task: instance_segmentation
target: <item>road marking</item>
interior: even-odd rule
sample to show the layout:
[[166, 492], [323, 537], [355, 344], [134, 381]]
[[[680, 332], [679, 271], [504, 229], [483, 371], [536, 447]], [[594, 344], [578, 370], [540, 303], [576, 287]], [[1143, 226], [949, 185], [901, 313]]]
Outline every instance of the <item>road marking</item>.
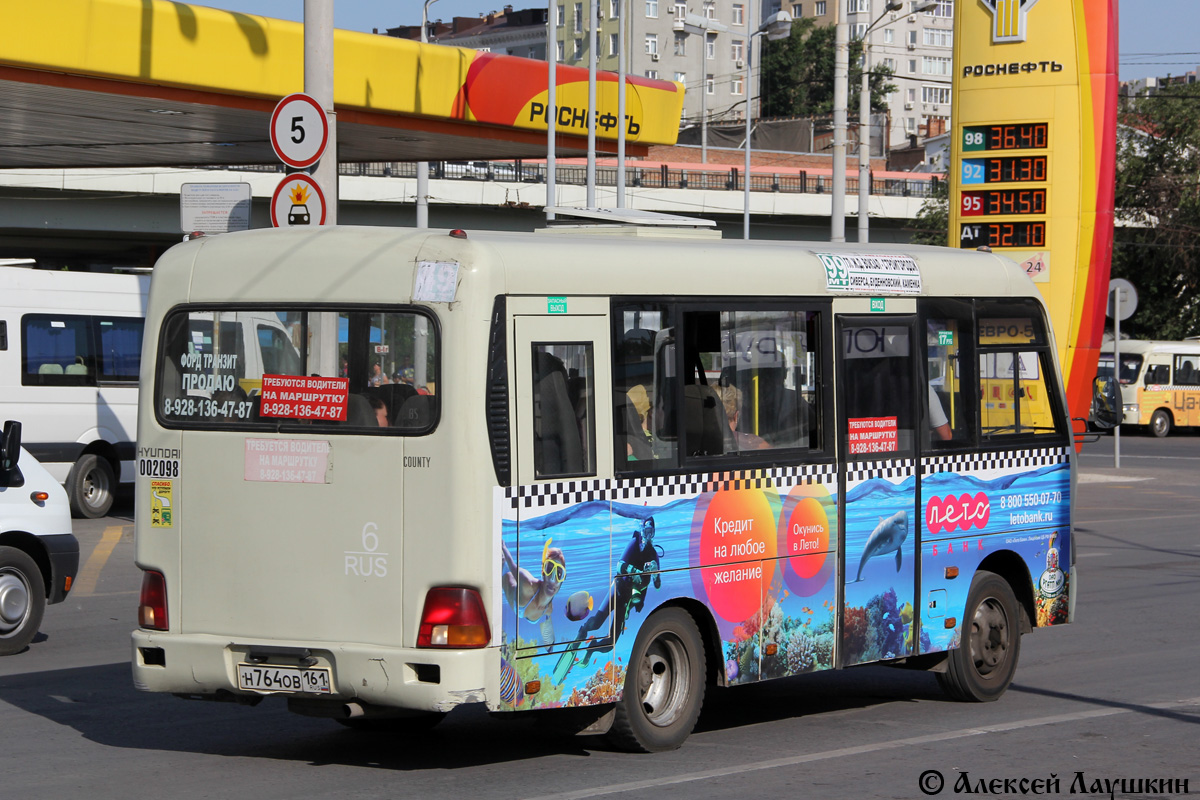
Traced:
[[71, 591], [71, 595], [92, 595], [96, 588], [100, 574], [121, 537], [124, 526], [107, 526], [100, 541], [77, 576]]
[[[985, 734], [1006, 732], [1029, 728], [1127, 714], [1137, 710], [1128, 708], [1105, 708], [1015, 721], [987, 726], [960, 729], [941, 733], [769, 760], [656, 779], [603, 786], [533, 798], [529, 800], [572, 800], [617, 794], [740, 774], [911, 746], [917, 746]], [[1177, 701], [1145, 705], [1140, 708], [1161, 710], [1200, 704], [1200, 697]]]
[[1112, 553], [1102, 552], [1096, 553], [1085, 553], [1077, 554], [1076, 558], [1103, 557], [1110, 556]]

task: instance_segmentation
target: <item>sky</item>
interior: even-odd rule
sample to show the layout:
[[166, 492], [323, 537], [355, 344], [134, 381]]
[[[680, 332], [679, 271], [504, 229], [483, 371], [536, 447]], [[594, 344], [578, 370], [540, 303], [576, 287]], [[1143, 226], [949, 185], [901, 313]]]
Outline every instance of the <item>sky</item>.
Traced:
[[[1200, 0], [1116, 0], [1118, 4], [1121, 63], [1119, 80], [1128, 80], [1153, 76], [1177, 75], [1198, 68], [1200, 61]], [[335, 27], [364, 32], [410, 24], [419, 24], [423, 0], [334, 0]], [[206, 5], [240, 12], [300, 21], [303, 17], [303, 0], [211, 0], [195, 5]], [[448, 20], [454, 16], [473, 16], [499, 10], [509, 1], [517, 8], [541, 6], [541, 2], [522, 2], [518, 0], [438, 0], [430, 8], [430, 18]], [[1059, 2], [1063, 0], [1043, 0], [1043, 2]]]

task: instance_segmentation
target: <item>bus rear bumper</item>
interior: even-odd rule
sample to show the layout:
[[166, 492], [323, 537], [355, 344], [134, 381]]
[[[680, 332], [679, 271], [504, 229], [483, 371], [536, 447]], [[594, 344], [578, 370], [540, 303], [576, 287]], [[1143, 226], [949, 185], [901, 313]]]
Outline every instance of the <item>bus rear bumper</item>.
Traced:
[[[373, 707], [444, 713], [461, 704], [485, 703], [491, 711], [499, 708], [500, 651], [496, 648], [467, 650], [408, 649], [350, 644], [336, 644], [244, 639], [231, 641], [233, 637], [198, 634], [171, 634], [138, 629], [132, 633], [132, 676], [135, 687], [141, 691], [170, 693], [212, 699], [253, 700], [264, 695], [336, 703], [358, 702]], [[248, 691], [238, 686], [238, 668], [239, 664], [330, 670], [330, 693]]]

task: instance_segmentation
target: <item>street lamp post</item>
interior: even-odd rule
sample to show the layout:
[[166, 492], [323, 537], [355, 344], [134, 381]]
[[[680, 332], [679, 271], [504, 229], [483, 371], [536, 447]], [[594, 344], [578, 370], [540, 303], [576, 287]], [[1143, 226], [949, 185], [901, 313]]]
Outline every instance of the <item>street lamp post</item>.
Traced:
[[674, 28], [689, 34], [699, 34], [701, 38], [700, 54], [701, 68], [701, 149], [702, 163], [707, 163], [707, 93], [708, 85], [706, 68], [708, 36], [709, 32], [724, 32], [729, 30], [727, 26], [707, 17], [691, 13], [686, 13], [683, 22], [677, 21]]
[[833, 104], [833, 181], [831, 205], [831, 233], [830, 238], [832, 242], [845, 242], [846, 150], [847, 107], [848, 99], [848, 25], [842, 7], [844, 0], [835, 0], [835, 50]]
[[[417, 165], [416, 208], [416, 228], [428, 228], [429, 165], [428, 161], [418, 161]], [[428, 43], [428, 14], [430, 5], [438, 0], [424, 0], [420, 40], [422, 44]]]
[[[859, 171], [858, 194], [858, 242], [865, 243], [869, 241], [869, 199], [871, 186], [870, 169], [870, 143], [871, 133], [870, 110], [870, 45], [868, 36], [879, 24], [887, 13], [902, 10], [903, 4], [902, 0], [888, 0], [882, 12], [866, 29], [862, 34], [863, 52], [862, 75], [859, 110]], [[936, 0], [922, 0], [912, 8], [911, 13], [919, 13], [936, 6]]]
[[555, 141], [557, 121], [556, 89], [557, 41], [557, 25], [555, 0], [548, 0], [547, 22], [546, 57], [548, 66], [547, 113], [546, 199], [545, 204], [547, 222], [555, 221], [555, 213], [549, 209], [555, 208], [556, 180], [556, 166]]
[[747, 241], [750, 237], [750, 193], [751, 147], [753, 97], [750, 86], [754, 39], [764, 35], [771, 41], [786, 38], [791, 35], [792, 17], [787, 11], [780, 11], [773, 15], [748, 37], [746, 55], [744, 63], [744, 90], [746, 97], [745, 130], [745, 158], [743, 179], [744, 189], [743, 238]]

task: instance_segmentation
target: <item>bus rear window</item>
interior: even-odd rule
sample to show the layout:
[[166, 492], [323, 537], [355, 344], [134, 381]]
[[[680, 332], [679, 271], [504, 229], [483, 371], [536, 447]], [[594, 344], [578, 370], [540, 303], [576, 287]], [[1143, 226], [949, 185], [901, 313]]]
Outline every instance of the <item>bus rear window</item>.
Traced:
[[421, 434], [431, 432], [438, 418], [438, 337], [434, 319], [417, 310], [186, 309], [175, 311], [164, 321], [156, 373], [156, 412], [165, 426], [312, 431], [316, 428], [359, 434]]

